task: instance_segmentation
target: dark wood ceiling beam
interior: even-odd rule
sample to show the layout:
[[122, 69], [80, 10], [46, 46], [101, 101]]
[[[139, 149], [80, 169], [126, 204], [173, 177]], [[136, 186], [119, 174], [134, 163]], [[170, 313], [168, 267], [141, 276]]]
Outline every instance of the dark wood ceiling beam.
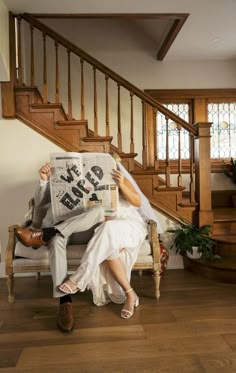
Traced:
[[120, 18], [124, 18], [147, 19], [165, 19], [169, 20], [174, 19], [172, 20], [187, 18], [189, 14], [185, 13], [118, 13], [114, 14], [110, 13], [105, 13], [98, 14], [100, 13], [93, 14], [89, 13], [89, 14], [85, 13], [81, 14], [74, 14], [62, 13], [58, 14], [54, 13], [55, 14], [47, 13], [30, 13], [31, 16], [38, 18], [72, 18], [95, 19], [100, 19], [113, 18], [111, 19]]
[[173, 43], [184, 24], [189, 15], [190, 14], [184, 14], [186, 15], [182, 15], [182, 17], [178, 18], [175, 19], [167, 35], [159, 49], [158, 53], [157, 54], [157, 59], [158, 61], [162, 61]]

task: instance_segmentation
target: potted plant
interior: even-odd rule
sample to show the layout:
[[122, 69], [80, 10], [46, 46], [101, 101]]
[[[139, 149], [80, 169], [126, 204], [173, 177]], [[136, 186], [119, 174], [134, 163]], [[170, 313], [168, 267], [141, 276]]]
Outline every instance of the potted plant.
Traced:
[[173, 242], [170, 248], [172, 249], [175, 248], [177, 253], [181, 254], [183, 256], [187, 255], [188, 256], [193, 255], [193, 251], [197, 251], [202, 260], [206, 260], [208, 261], [213, 260], [219, 258], [219, 256], [215, 255], [213, 249], [215, 245], [215, 241], [210, 237], [211, 230], [210, 232], [211, 226], [209, 225], [205, 225], [199, 228], [194, 225], [190, 224], [183, 224], [180, 228], [168, 230], [168, 232], [173, 233], [174, 237]]

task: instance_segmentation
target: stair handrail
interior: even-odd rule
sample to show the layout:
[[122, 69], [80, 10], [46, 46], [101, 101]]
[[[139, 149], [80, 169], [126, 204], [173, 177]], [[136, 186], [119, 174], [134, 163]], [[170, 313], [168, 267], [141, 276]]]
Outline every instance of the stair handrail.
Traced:
[[165, 107], [160, 103], [125, 79], [106, 66], [77, 46], [66, 39], [55, 31], [27, 13], [18, 16], [26, 21], [30, 24], [41, 30], [45, 35], [47, 35], [84, 60], [93, 66], [104, 74], [108, 76], [116, 82], [121, 86], [130, 91], [144, 101], [159, 111], [164, 115], [175, 122], [181, 125], [185, 129], [193, 135], [197, 137], [197, 132], [195, 128], [190, 124], [181, 118]]

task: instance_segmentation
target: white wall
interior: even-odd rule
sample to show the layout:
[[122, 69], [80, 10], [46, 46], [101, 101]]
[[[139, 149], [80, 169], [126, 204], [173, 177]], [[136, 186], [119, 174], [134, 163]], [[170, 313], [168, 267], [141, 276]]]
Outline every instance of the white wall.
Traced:
[[1, 37], [0, 44], [0, 81], [8, 81], [10, 76], [9, 63], [9, 27], [8, 10], [6, 6], [3, 1], [4, 0], [0, 0], [0, 33]]
[[96, 19], [94, 20], [72, 19], [68, 20], [64, 19], [45, 19], [44, 23], [53, 28], [58, 32], [62, 34], [72, 42], [80, 47], [141, 89], [160, 89], [203, 88], [235, 88], [236, 84], [236, 76], [235, 71], [236, 67], [235, 60], [198, 60], [197, 58], [190, 60], [175, 60], [166, 58], [164, 61], [157, 61], [156, 56], [157, 49], [155, 43], [150, 42], [150, 38], [132, 27], [128, 21]]
[[[0, 139], [0, 193], [1, 218], [0, 221], [0, 240], [1, 256], [3, 261], [8, 237], [8, 226], [22, 222], [28, 206], [28, 201], [33, 195], [38, 177], [38, 168], [49, 159], [49, 153], [54, 152], [61, 151], [61, 149], [29, 128], [18, 120], [2, 120], [0, 112], [0, 130], [1, 134]], [[4, 272], [3, 263], [0, 267], [0, 278]]]

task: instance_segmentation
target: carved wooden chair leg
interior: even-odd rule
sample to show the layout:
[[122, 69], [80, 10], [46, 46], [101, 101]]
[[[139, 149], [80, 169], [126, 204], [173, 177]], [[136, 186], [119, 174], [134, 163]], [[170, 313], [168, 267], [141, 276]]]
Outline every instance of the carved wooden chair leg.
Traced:
[[9, 303], [13, 303], [14, 301], [14, 276], [15, 275], [12, 274], [8, 275], [7, 281], [8, 293], [8, 299]]
[[160, 297], [160, 278], [159, 271], [157, 270], [153, 270], [153, 276], [155, 284], [155, 295], [156, 299], [159, 299]]

